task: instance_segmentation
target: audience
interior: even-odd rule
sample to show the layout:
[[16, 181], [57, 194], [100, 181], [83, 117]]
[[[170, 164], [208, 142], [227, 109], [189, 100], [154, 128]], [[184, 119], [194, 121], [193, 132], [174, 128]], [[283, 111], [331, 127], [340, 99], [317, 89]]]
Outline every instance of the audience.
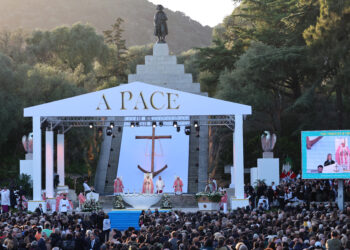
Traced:
[[224, 250], [235, 249], [239, 250], [252, 249], [300, 250], [307, 249], [350, 249], [350, 207], [346, 207], [345, 211], [340, 211], [334, 202], [336, 195], [336, 183], [328, 181], [294, 181], [288, 180], [279, 185], [266, 186], [261, 182], [255, 190], [250, 186], [245, 187], [246, 193], [251, 202], [250, 206], [227, 213], [219, 211], [211, 213], [200, 212], [186, 213], [181, 211], [159, 212], [143, 211], [140, 216], [140, 229], [130, 228], [122, 232], [117, 229], [110, 229], [110, 222], [108, 216], [102, 212], [96, 213], [56, 213], [48, 214], [42, 213], [40, 209], [33, 213], [21, 212], [8, 212], [0, 215], [0, 249], [25, 249], [36, 250], [65, 249], [70, 250], [103, 249], [160, 249], [167, 249], [171, 250], [180, 249], [213, 249]]

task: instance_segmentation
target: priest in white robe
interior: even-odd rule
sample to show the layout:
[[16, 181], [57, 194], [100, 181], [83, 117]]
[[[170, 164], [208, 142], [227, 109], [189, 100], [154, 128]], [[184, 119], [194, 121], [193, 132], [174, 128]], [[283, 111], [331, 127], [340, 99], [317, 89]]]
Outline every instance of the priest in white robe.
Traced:
[[164, 182], [161, 177], [160, 175], [156, 183], [156, 185], [157, 193], [159, 194], [163, 193], [163, 190], [165, 186]]
[[7, 187], [4, 187], [1, 191], [1, 199], [2, 211], [3, 213], [7, 213], [9, 210], [10, 204], [11, 206], [10, 199], [10, 190], [7, 189]]

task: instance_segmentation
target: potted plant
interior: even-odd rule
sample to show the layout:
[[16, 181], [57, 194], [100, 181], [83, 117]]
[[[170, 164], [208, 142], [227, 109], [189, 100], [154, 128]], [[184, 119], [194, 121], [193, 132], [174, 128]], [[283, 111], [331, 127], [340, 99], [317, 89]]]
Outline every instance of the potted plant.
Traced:
[[97, 212], [101, 210], [102, 208], [99, 202], [94, 200], [95, 199], [93, 199], [85, 201], [85, 203], [83, 203], [82, 208], [82, 212]]
[[123, 200], [121, 196], [120, 195], [116, 195], [114, 199], [113, 208], [116, 209], [125, 209], [124, 201]]
[[172, 206], [169, 195], [165, 194], [164, 194], [161, 201], [161, 208], [164, 209], [171, 209], [172, 207]]
[[224, 196], [219, 192], [215, 192], [200, 192], [195, 195], [195, 196], [197, 200], [198, 204], [200, 210], [219, 210], [219, 202], [221, 201], [221, 197]]

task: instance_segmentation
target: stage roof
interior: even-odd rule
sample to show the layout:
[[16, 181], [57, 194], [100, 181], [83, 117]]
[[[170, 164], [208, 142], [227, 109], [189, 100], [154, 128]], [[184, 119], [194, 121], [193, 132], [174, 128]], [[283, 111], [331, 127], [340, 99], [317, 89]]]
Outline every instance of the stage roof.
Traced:
[[116, 87], [106, 89], [52, 102], [25, 108], [24, 113], [24, 117], [99, 117], [103, 116], [124, 117], [157, 116], [196, 116], [219, 115], [250, 115], [252, 111], [251, 106], [226, 101], [199, 95], [180, 91], [141, 82], [133, 82], [128, 84], [123, 84]]

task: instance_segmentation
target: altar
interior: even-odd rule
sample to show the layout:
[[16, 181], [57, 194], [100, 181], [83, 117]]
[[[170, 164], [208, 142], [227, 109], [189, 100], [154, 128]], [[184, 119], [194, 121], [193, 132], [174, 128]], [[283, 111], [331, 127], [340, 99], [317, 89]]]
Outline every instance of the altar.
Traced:
[[132, 194], [120, 194], [124, 201], [130, 205], [135, 209], [148, 209], [153, 205], [157, 203], [161, 200], [162, 196], [162, 194], [149, 194], [136, 193]]

